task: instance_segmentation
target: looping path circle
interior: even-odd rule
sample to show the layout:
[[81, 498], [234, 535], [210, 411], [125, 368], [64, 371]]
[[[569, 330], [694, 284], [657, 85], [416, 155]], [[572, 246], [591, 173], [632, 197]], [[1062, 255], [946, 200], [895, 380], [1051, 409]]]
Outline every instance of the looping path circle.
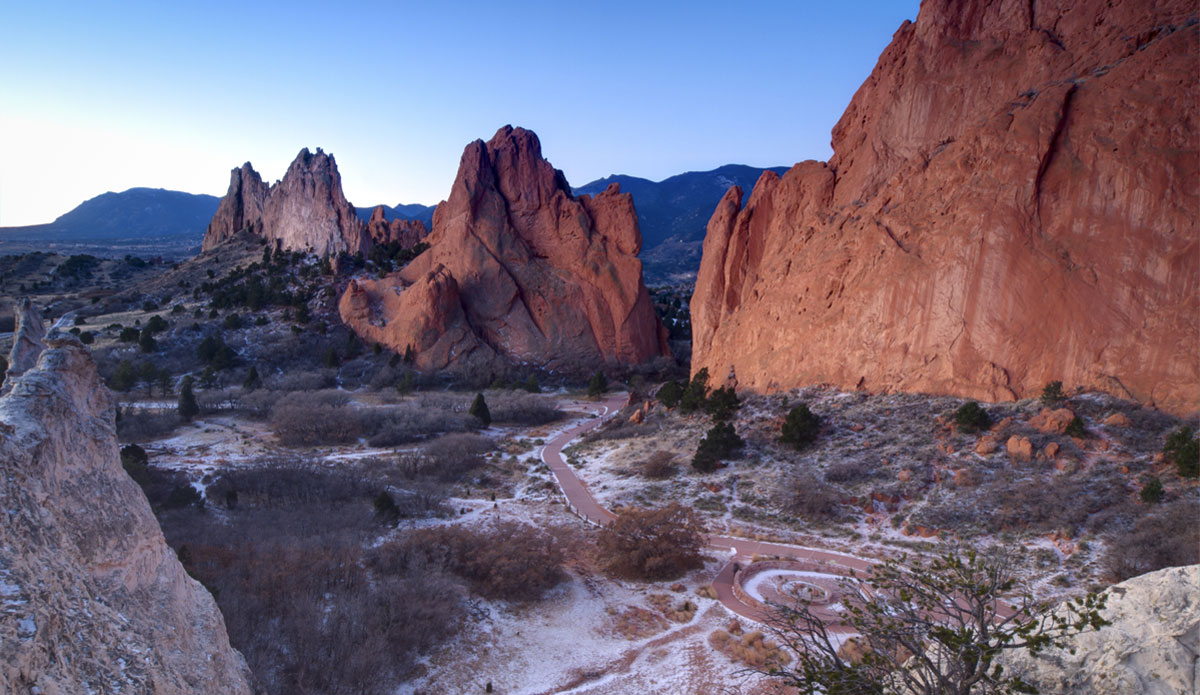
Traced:
[[[730, 557], [712, 582], [718, 601], [735, 614], [757, 622], [766, 622], [767, 614], [763, 602], [748, 594], [743, 585], [744, 581], [764, 570], [764, 565], [771, 569], [785, 569], [769, 567], [770, 561], [756, 562], [755, 558], [768, 557], [796, 567], [798, 571], [835, 578], [849, 574], [851, 570], [861, 574], [869, 570], [874, 563], [849, 555], [813, 548], [712, 534], [704, 534], [708, 547], [728, 552]], [[566, 430], [551, 439], [543, 446], [541, 457], [553, 474], [571, 511], [589, 523], [602, 527], [616, 519], [616, 515], [598, 503], [585, 484], [567, 464], [562, 456], [562, 449], [579, 436], [601, 425], [609, 415], [619, 411], [628, 398], [626, 394], [616, 394], [599, 403], [571, 403], [591, 409], [595, 417]], [[831, 606], [837, 601], [836, 581], [821, 581], [819, 587], [831, 593], [824, 607], [814, 607], [814, 611], [833, 619], [837, 617]], [[849, 631], [836, 624], [829, 627], [832, 631]]]

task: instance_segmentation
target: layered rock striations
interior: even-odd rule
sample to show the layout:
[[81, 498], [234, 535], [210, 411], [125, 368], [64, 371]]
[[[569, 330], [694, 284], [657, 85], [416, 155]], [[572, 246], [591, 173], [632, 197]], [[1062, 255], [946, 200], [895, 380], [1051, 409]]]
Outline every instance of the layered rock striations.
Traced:
[[1180, 412], [1196, 410], [1200, 379], [1200, 209], [1196, 9], [1194, 2], [1001, 2], [926, 0], [915, 23], [903, 24], [833, 131], [834, 156], [828, 163], [802, 162], [782, 176], [765, 172], [746, 201], [738, 188], [729, 190], [709, 222], [692, 309], [694, 344], [692, 368], [763, 391], [826, 382], [840, 387], [931, 392], [994, 400], [1033, 396], [1049, 381], [1102, 390]]
[[631, 198], [613, 186], [595, 196], [572, 196], [564, 176], [544, 159], [535, 133], [506, 125], [488, 142], [476, 141], [466, 147], [449, 199], [437, 207], [427, 242], [432, 246], [399, 272], [383, 279], [353, 281], [339, 302], [342, 319], [362, 337], [402, 352], [412, 345], [418, 367], [428, 369], [450, 368], [468, 359], [496, 357], [549, 369], [588, 370], [607, 364], [638, 364], [668, 353], [665, 330], [655, 316], [637, 256], [641, 239]]
[[1200, 655], [1200, 565], [1164, 569], [1133, 578], [1109, 588], [1103, 616], [1111, 625], [1074, 636], [1064, 648], [1049, 648], [1035, 656], [1020, 650], [1006, 653], [1002, 658], [1005, 673], [1020, 677], [1046, 695], [1122, 695], [1132, 693], [1147, 695], [1173, 695], [1196, 692], [1197, 665]]
[[151, 692], [163, 694], [250, 694], [249, 673], [240, 654], [230, 647], [223, 620], [209, 592], [188, 576], [165, 541], [143, 493], [120, 466], [112, 397], [100, 380], [89, 352], [74, 338], [51, 334], [35, 366], [17, 378], [0, 402], [0, 505], [5, 517], [0, 525], [0, 692], [18, 695], [117, 692]]
[[273, 186], [267, 186], [249, 163], [232, 171], [230, 187], [208, 227], [202, 249], [209, 250], [241, 231], [249, 231], [276, 242], [279, 248], [311, 252], [321, 255], [364, 252], [369, 248], [370, 240], [352, 205], [344, 198], [340, 176], [334, 158], [318, 148], [314, 155], [305, 147], [296, 157], [281, 180]]

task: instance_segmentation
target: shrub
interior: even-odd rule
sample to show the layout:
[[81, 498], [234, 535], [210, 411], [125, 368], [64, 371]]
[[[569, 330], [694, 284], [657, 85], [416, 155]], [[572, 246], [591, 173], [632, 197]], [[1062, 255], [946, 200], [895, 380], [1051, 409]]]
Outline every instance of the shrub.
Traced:
[[132, 479], [140, 484], [148, 483], [148, 456], [144, 449], [136, 444], [130, 444], [121, 448], [120, 457], [123, 468]]
[[196, 401], [193, 390], [193, 380], [190, 375], [184, 377], [182, 381], [177, 406], [177, 410], [179, 417], [188, 422], [199, 413], [199, 407]]
[[137, 368], [129, 360], [122, 360], [117, 366], [109, 380], [109, 386], [115, 390], [125, 392], [133, 388], [136, 384], [138, 380]]
[[1046, 383], [1040, 397], [1041, 402], [1047, 406], [1059, 403], [1066, 399], [1066, 395], [1063, 390], [1061, 381], [1057, 380]]
[[660, 387], [656, 394], [657, 400], [663, 404], [666, 408], [673, 409], [678, 405], [684, 391], [684, 384], [678, 381], [668, 381]]
[[253, 364], [250, 368], [246, 377], [242, 384], [242, 388], [247, 391], [254, 391], [262, 386], [262, 381], [256, 368]]
[[704, 473], [709, 473], [717, 469], [721, 460], [735, 456], [744, 445], [744, 441], [736, 434], [732, 423], [718, 423], [709, 430], [701, 441], [694, 456], [692, 463], [693, 468]]
[[601, 371], [597, 371], [590, 379], [588, 387], [588, 396], [592, 398], [596, 398], [608, 391], [608, 385], [606, 376]]
[[780, 441], [797, 449], [802, 449], [815, 441], [819, 433], [821, 423], [820, 418], [811, 412], [805, 403], [800, 403], [789, 411], [781, 427]]
[[159, 315], [155, 314], [149, 319], [146, 326], [146, 330], [147, 330], [154, 334], [164, 331], [169, 327], [167, 322]]
[[728, 385], [712, 391], [705, 404], [705, 410], [714, 421], [726, 421], [732, 418], [739, 408], [741, 404], [734, 389]]
[[236, 353], [224, 341], [220, 335], [211, 335], [204, 338], [197, 347], [197, 357], [200, 361], [216, 370], [223, 370], [233, 365], [236, 359]]
[[243, 322], [240, 316], [236, 313], [230, 313], [223, 320], [223, 327], [228, 330], [236, 330], [242, 328]]
[[1181, 477], [1190, 478], [1200, 477], [1200, 443], [1196, 440], [1192, 427], [1184, 426], [1171, 433], [1165, 442], [1162, 451], [1164, 457], [1175, 464], [1178, 473]]
[[123, 411], [117, 421], [117, 431], [119, 440], [123, 442], [139, 442], [148, 441], [166, 436], [175, 431], [180, 426], [180, 417], [175, 413], [169, 412], [158, 412], [142, 409], [128, 409]]
[[476, 417], [485, 429], [490, 426], [492, 419], [482, 392], [477, 394], [468, 412], [472, 416]]
[[1164, 494], [1164, 490], [1161, 480], [1156, 476], [1150, 478], [1143, 486], [1140, 495], [1141, 501], [1147, 504], [1156, 504], [1162, 501]]
[[640, 466], [640, 472], [644, 477], [652, 479], [664, 479], [674, 475], [676, 468], [674, 464], [675, 455], [667, 451], [659, 450], [652, 453]]
[[991, 423], [991, 419], [987, 411], [974, 401], [970, 401], [960, 406], [956, 411], [954, 417], [958, 429], [963, 432], [974, 432], [988, 429]]
[[1118, 581], [1167, 567], [1200, 563], [1200, 526], [1196, 522], [1198, 510], [1196, 499], [1192, 497], [1157, 506], [1151, 513], [1144, 516], [1128, 531], [1116, 534], [1109, 539], [1107, 555], [1105, 561], [1108, 569]]
[[1065, 428], [1064, 433], [1069, 436], [1077, 438], [1086, 438], [1088, 434], [1083, 421], [1078, 415], [1075, 415]]
[[790, 485], [791, 495], [785, 505], [787, 511], [807, 519], [822, 522], [836, 520], [840, 515], [841, 491], [828, 483], [810, 470], [804, 470], [794, 478]]
[[457, 526], [446, 526], [420, 531], [400, 540], [382, 545], [371, 559], [371, 565], [384, 575], [414, 563], [442, 567], [468, 581], [474, 593], [486, 598], [519, 601], [537, 600], [566, 577], [561, 567], [566, 557], [564, 545], [547, 532], [515, 521], [505, 521], [481, 530]]
[[124, 343], [133, 343], [138, 342], [140, 335], [140, 331], [134, 327], [126, 327], [121, 329], [118, 340]]
[[709, 375], [707, 368], [701, 368], [693, 377], [684, 389], [679, 401], [679, 408], [682, 413], [689, 414], [702, 408], [706, 401], [709, 389], [708, 385]]
[[530, 375], [523, 385], [524, 390], [530, 393], [539, 393], [542, 391], [536, 375]]
[[82, 344], [87, 345], [93, 344], [95, 340], [95, 334], [91, 331], [83, 331], [79, 334], [79, 338]]
[[672, 579], [687, 570], [702, 566], [700, 551], [704, 544], [702, 525], [693, 511], [672, 502], [670, 506], [660, 509], [624, 509], [613, 522], [601, 529], [597, 539], [598, 560], [611, 572], [623, 576], [652, 580]]

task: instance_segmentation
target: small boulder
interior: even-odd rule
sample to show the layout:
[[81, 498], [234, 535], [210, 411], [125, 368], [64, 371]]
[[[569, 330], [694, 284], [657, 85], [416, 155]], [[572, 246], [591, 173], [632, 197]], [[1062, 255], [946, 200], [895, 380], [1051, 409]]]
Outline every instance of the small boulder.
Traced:
[[1039, 414], [1029, 421], [1029, 425], [1046, 434], [1063, 434], [1068, 426], [1075, 417], [1074, 413], [1068, 408], [1051, 409], [1047, 408], [1042, 410]]
[[1006, 441], [1006, 449], [1009, 456], [1014, 462], [1027, 462], [1031, 460], [1033, 455], [1033, 448], [1032, 443], [1028, 437], [1013, 435]]
[[1126, 428], [1133, 426], [1131, 420], [1124, 414], [1119, 412], [1111, 414], [1102, 421], [1103, 426], [1109, 427]]
[[991, 435], [986, 435], [980, 438], [975, 448], [977, 454], [986, 456], [995, 452], [1000, 446], [998, 438]]

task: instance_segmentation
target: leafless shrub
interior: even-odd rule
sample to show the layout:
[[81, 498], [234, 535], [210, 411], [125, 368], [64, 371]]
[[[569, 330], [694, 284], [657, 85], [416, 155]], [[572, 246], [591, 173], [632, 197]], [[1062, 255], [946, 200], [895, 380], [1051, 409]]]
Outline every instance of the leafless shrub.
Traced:
[[474, 593], [487, 598], [521, 601], [537, 600], [566, 577], [561, 568], [565, 558], [564, 545], [544, 530], [507, 520], [485, 529], [477, 529], [460, 526], [439, 527], [415, 532], [378, 548], [372, 559], [372, 567], [385, 575], [415, 564], [443, 568], [469, 581]]
[[672, 476], [676, 473], [677, 468], [674, 464], [675, 454], [667, 451], [657, 450], [650, 455], [640, 466], [640, 473], [645, 477], [651, 479], [664, 479]]
[[422, 469], [423, 475], [430, 475], [443, 482], [460, 481], [469, 472], [483, 465], [483, 454], [495, 449], [495, 441], [481, 435], [469, 434], [450, 434], [432, 441], [422, 449], [428, 461], [427, 468]]
[[282, 375], [269, 378], [266, 383], [271, 389], [288, 392], [295, 391], [313, 391], [330, 388], [336, 385], [336, 374], [334, 370], [328, 369], [314, 369], [302, 371], [287, 371]]
[[1165, 504], [1139, 519], [1129, 530], [1114, 534], [1109, 540], [1108, 551], [1105, 561], [1109, 570], [1119, 581], [1166, 567], [1200, 563], [1200, 507], [1194, 495]]
[[856, 484], [887, 476], [887, 471], [879, 463], [862, 459], [845, 459], [828, 466], [825, 473], [825, 480], [831, 483], [846, 484]]
[[123, 443], [136, 442], [144, 442], [168, 436], [181, 426], [182, 422], [178, 414], [173, 410], [153, 410], [137, 408], [127, 408], [120, 411], [120, 416], [117, 422], [117, 432], [119, 441]]
[[786, 511], [811, 520], [822, 522], [832, 521], [840, 518], [842, 491], [826, 482], [810, 470], [805, 470], [796, 475], [789, 485], [790, 497], [786, 503]]
[[648, 579], [668, 579], [701, 565], [700, 550], [703, 546], [702, 524], [693, 511], [675, 504], [659, 509], [630, 509], [622, 511], [616, 520], [603, 528], [597, 538], [597, 558], [608, 570], [618, 575]]
[[555, 421], [563, 417], [563, 412], [554, 407], [551, 401], [531, 394], [511, 392], [501, 394], [491, 395], [488, 400], [489, 409], [493, 422], [527, 425], [540, 425]]

